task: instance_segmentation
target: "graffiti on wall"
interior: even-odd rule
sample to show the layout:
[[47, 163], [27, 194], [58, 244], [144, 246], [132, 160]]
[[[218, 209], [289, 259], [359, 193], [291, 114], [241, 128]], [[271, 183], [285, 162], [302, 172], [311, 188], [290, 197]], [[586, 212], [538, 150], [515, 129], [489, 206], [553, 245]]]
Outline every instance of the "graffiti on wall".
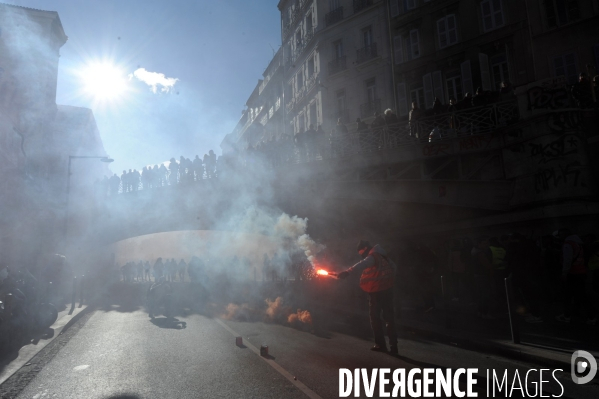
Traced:
[[534, 178], [535, 190], [537, 194], [562, 187], [586, 187], [586, 185], [581, 177], [581, 167], [579, 162], [574, 161], [569, 163], [564, 164], [560, 163], [554, 166], [542, 168], [535, 173]]
[[568, 91], [564, 87], [552, 88], [551, 89], [538, 86], [536, 86], [529, 89], [527, 93], [528, 97], [528, 110], [546, 109], [553, 110], [567, 107], [569, 103]]
[[440, 143], [428, 144], [422, 147], [422, 154], [427, 157], [431, 156], [448, 155], [450, 154], [451, 147], [451, 143]]
[[470, 150], [479, 150], [488, 148], [495, 139], [494, 135], [483, 135], [479, 136], [474, 136], [466, 138], [460, 139], [459, 144], [459, 151]]
[[550, 114], [548, 120], [548, 124], [551, 130], [555, 132], [562, 132], [568, 130], [575, 130], [579, 128], [582, 124], [582, 119], [580, 113], [575, 111], [569, 112], [562, 112], [554, 113]]
[[539, 164], [545, 164], [552, 161], [561, 160], [570, 155], [578, 154], [579, 140], [574, 134], [567, 134], [546, 143], [542, 142], [537, 142], [529, 143], [530, 153], [530, 157]]

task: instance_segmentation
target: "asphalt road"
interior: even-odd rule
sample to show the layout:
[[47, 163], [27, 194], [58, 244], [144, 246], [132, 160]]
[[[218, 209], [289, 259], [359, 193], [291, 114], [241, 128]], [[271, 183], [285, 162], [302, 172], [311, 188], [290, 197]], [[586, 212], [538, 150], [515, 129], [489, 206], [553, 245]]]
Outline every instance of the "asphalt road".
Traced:
[[[498, 373], [508, 369], [510, 381], [516, 369], [520, 372], [522, 382], [527, 371], [536, 366], [482, 354], [409, 336], [401, 337], [399, 357], [369, 351], [370, 342], [353, 336], [335, 333], [314, 333], [274, 324], [225, 321], [193, 315], [168, 322], [163, 319], [152, 323], [145, 312], [96, 311], [20, 393], [18, 398], [42, 399], [97, 398], [305, 398], [339, 398], [339, 368], [438, 368], [479, 368], [480, 397], [485, 397], [486, 369], [494, 369]], [[599, 398], [598, 384], [579, 386], [573, 384], [567, 371], [556, 374], [564, 387], [564, 398]], [[267, 343], [271, 357], [267, 362], [254, 352], [250, 346], [258, 347]], [[543, 385], [544, 395], [558, 395], [561, 390], [557, 383], [547, 383]], [[239, 333], [248, 347], [235, 346], [235, 337]], [[511, 397], [519, 397], [519, 391], [515, 391]], [[531, 378], [528, 385], [532, 392], [533, 385]]]

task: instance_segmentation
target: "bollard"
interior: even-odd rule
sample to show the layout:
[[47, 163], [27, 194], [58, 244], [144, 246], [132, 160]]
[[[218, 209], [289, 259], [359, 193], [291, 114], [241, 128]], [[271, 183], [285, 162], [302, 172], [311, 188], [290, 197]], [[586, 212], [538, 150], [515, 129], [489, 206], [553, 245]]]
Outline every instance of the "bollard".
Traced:
[[237, 336], [239, 337], [236, 337], [236, 345], [239, 347], [243, 346], [243, 340], [241, 336]]
[[513, 298], [513, 290], [512, 275], [504, 279], [505, 283], [506, 295], [508, 307], [508, 312], [509, 316], [512, 339], [514, 344], [519, 344], [520, 340], [519, 321], [515, 312], [515, 306]]
[[77, 278], [75, 275], [73, 278], [72, 296], [71, 300], [72, 304], [71, 307], [71, 311], [75, 308], [76, 304], [76, 298], [77, 282]]
[[260, 356], [264, 357], [268, 357], [269, 355], [268, 350], [268, 346], [263, 344], [260, 348]]
[[82, 275], [80, 281], [80, 297], [79, 308], [81, 308], [83, 304], [84, 296], [85, 279], [85, 275]]

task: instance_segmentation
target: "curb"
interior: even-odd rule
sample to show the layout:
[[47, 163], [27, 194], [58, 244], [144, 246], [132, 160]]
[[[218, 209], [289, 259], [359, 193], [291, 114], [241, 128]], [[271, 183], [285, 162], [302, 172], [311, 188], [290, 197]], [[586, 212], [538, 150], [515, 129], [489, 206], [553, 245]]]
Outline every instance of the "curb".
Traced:
[[4, 366], [4, 368], [0, 373], [0, 385], [1, 385], [24, 366], [49, 344], [52, 342], [76, 322], [84, 315], [95, 309], [95, 305], [87, 305], [79, 311], [70, 317], [70, 318], [66, 323], [62, 324], [61, 320], [65, 319], [68, 315], [64, 316], [59, 319], [50, 327], [54, 330], [54, 336], [40, 344], [34, 346], [26, 345], [19, 349], [19, 356]]
[[571, 352], [553, 348], [542, 347], [524, 343], [520, 344], [514, 344], [510, 342], [495, 342], [473, 337], [462, 337], [443, 332], [427, 330], [409, 325], [399, 323], [398, 327], [402, 330], [433, 338], [447, 344], [460, 347], [460, 348], [479, 352], [498, 355], [516, 360], [525, 361], [556, 369], [560, 368], [566, 370], [570, 369], [570, 362]]

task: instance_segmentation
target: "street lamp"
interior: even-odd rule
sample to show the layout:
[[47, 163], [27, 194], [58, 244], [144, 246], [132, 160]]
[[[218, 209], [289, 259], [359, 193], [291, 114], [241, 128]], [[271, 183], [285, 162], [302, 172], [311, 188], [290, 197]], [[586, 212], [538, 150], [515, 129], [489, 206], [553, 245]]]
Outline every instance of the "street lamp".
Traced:
[[69, 199], [70, 187], [71, 165], [73, 159], [98, 159], [102, 162], [109, 163], [114, 162], [114, 159], [104, 156], [75, 156], [69, 155], [68, 169], [67, 176], [66, 200], [65, 211], [64, 225], [63, 234], [63, 245], [64, 255], [66, 256], [67, 243], [68, 221]]

